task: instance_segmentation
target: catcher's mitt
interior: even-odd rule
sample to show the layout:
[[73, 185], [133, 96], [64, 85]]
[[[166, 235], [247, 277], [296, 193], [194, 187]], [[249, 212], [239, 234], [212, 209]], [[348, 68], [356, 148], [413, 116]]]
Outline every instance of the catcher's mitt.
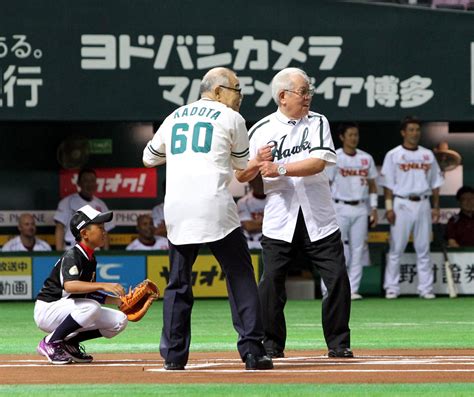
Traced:
[[154, 300], [158, 299], [160, 295], [158, 288], [152, 281], [146, 279], [135, 287], [133, 290], [130, 289], [129, 293], [120, 297], [121, 302], [122, 302], [119, 308], [123, 313], [127, 315], [128, 320], [136, 322], [143, 318], [150, 307]]

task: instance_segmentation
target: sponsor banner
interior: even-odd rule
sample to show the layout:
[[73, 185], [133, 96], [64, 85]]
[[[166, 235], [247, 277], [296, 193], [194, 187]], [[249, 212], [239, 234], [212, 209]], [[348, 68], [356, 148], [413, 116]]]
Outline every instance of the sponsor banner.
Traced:
[[35, 299], [38, 293], [42, 287], [45, 281], [48, 277], [51, 271], [61, 255], [49, 256], [32, 257], [33, 265], [33, 291], [32, 298]]
[[[157, 173], [156, 168], [95, 168], [97, 176], [97, 189], [96, 196], [100, 198], [153, 198], [157, 197]], [[60, 170], [60, 197], [63, 198], [68, 195], [77, 192], [77, 186], [78, 170]]]
[[[145, 256], [110, 256], [95, 254], [98, 262], [96, 276], [96, 281], [101, 282], [121, 283], [128, 292], [129, 286], [133, 287], [146, 278], [145, 265]], [[33, 273], [33, 298], [37, 295], [43, 284], [46, 279], [59, 258], [58, 256], [41, 256], [33, 259], [34, 272]]]
[[31, 257], [0, 257], [0, 300], [32, 300], [32, 261]]
[[[13, 227], [17, 226], [19, 217], [24, 213], [29, 213], [33, 215], [36, 221], [36, 225], [40, 227], [45, 226], [55, 226], [54, 218], [55, 210], [46, 210], [40, 211], [34, 210], [30, 211], [26, 210], [16, 211], [0, 211], [0, 227]], [[117, 226], [136, 226], [138, 216], [142, 214], [151, 214], [151, 209], [119, 210], [117, 210], [110, 208], [114, 213], [114, 221]], [[450, 217], [459, 213], [459, 208], [441, 208], [440, 223], [446, 224]], [[385, 217], [385, 209], [378, 209], [378, 213], [379, 225], [389, 225]], [[237, 188], [239, 194], [245, 195], [245, 185], [242, 185], [244, 187], [243, 191], [240, 186]]]
[[[453, 271], [453, 278], [459, 295], [474, 295], [474, 258], [472, 252], [449, 252], [448, 255]], [[413, 294], [418, 294], [417, 288], [418, 280], [416, 265], [416, 253], [404, 253], [401, 258], [400, 277], [400, 294], [404, 295]], [[435, 252], [430, 254], [433, 264], [434, 286], [434, 294], [448, 294], [447, 282], [443, 256], [442, 252]]]
[[[20, 211], [0, 211], [0, 227], [13, 227], [17, 226], [19, 217], [24, 213], [29, 213], [33, 215], [36, 221], [36, 226], [42, 227], [43, 226], [55, 226], [54, 218], [55, 210], [33, 211], [28, 211], [22, 210]], [[142, 214], [151, 214], [151, 209], [123, 210], [117, 210], [111, 209], [114, 213], [114, 221], [117, 226], [136, 226], [138, 216]]]
[[[471, 121], [474, 102], [474, 46], [471, 32], [474, 18], [471, 13], [433, 12], [425, 8], [379, 6], [345, 1], [298, 1], [288, 7], [288, 1], [271, 1], [272, 18], [267, 18], [268, 2], [253, 2], [251, 11], [257, 24], [249, 20], [247, 6], [234, 10], [233, 20], [242, 21], [238, 24], [229, 23], [228, 7], [221, 1], [186, 2], [186, 13], [180, 4], [173, 2], [115, 0], [112, 8], [105, 2], [87, 2], [87, 18], [83, 18], [84, 3], [61, 0], [43, 3], [39, 9], [33, 1], [2, 2], [0, 42], [0, 118], [7, 120], [161, 120], [176, 108], [199, 98], [199, 84], [204, 73], [213, 67], [224, 66], [237, 71], [244, 96], [241, 112], [250, 120], [257, 120], [275, 110], [271, 92], [271, 81], [276, 71], [294, 66], [308, 70], [314, 90], [314, 101], [324, 114], [337, 115], [339, 120], [351, 120], [356, 113], [359, 120], [398, 120], [401, 114], [418, 114], [422, 119]], [[225, 23], [226, 29], [204, 27], [198, 15], [205, 15]], [[346, 15], [352, 22], [336, 25], [332, 22], [342, 15]], [[288, 12], [299, 17], [298, 25], [288, 23]], [[439, 48], [449, 48], [449, 56], [439, 57]], [[110, 17], [105, 27], [100, 16], [106, 14]], [[412, 34], [411, 26], [417, 26], [417, 35]], [[59, 18], [68, 22], [63, 24], [55, 23]]]
[[[228, 297], [227, 292], [225, 276], [220, 266], [214, 256], [210, 255], [199, 255], [197, 258], [192, 270], [192, 277], [193, 293], [194, 297]], [[158, 256], [153, 255], [148, 256], [147, 269], [147, 277], [158, 285], [162, 296], [163, 292], [169, 281], [169, 260], [167, 256]], [[256, 278], [258, 274], [258, 269], [259, 255], [253, 254], [251, 258]]]
[[103, 282], [120, 283], [127, 292], [130, 287], [134, 287], [146, 278], [146, 256], [109, 256], [97, 254], [96, 256], [98, 264], [97, 266], [96, 281], [99, 282]]

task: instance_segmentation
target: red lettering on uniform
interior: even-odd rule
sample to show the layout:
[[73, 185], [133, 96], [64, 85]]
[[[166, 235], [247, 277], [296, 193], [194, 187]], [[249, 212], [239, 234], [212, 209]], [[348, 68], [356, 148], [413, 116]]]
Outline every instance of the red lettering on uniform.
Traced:
[[426, 172], [430, 170], [431, 168], [431, 164], [427, 163], [403, 163], [399, 164], [399, 166], [400, 169], [405, 172], [412, 170], [422, 170]]
[[369, 170], [367, 169], [347, 169], [341, 168], [340, 167], [339, 172], [343, 177], [354, 176], [368, 177]]

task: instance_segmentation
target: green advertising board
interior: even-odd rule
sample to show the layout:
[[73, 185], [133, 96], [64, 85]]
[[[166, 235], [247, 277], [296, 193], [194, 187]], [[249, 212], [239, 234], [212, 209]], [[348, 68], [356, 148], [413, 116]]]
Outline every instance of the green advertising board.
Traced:
[[0, 120], [114, 120], [159, 121], [180, 105], [196, 100], [199, 95], [199, 81], [207, 70], [218, 65], [234, 69], [240, 77], [244, 98], [241, 113], [252, 122], [275, 110], [270, 87], [272, 76], [281, 69], [290, 66], [302, 67], [312, 77], [316, 90], [312, 108], [337, 120], [397, 120], [407, 114], [416, 114], [424, 120], [445, 120], [472, 121], [474, 112], [474, 12], [445, 12], [431, 9], [346, 2], [261, 0], [236, 4], [224, 1], [81, 0], [72, 2], [65, 0], [16, 0], [2, 3], [0, 13]]

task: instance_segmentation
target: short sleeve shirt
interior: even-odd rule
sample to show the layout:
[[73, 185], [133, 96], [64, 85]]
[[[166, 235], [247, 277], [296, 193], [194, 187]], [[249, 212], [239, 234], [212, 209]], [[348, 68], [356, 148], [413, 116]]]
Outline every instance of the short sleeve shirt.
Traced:
[[[310, 239], [316, 241], [328, 236], [338, 230], [327, 174], [324, 171], [314, 175], [303, 177], [292, 177], [284, 176], [263, 178], [264, 188], [267, 198], [263, 223], [263, 235], [275, 239], [291, 242], [294, 234], [299, 210], [301, 208]], [[250, 157], [254, 158], [261, 147], [267, 144], [274, 144], [274, 163], [285, 164], [312, 158], [322, 159], [326, 162], [326, 166], [336, 165], [336, 153], [332, 139], [328, 120], [323, 115], [313, 112], [298, 120], [290, 120], [279, 110], [259, 121], [250, 131]]]
[[394, 195], [405, 197], [412, 195], [431, 195], [432, 189], [438, 188], [443, 184], [444, 180], [442, 173], [432, 151], [421, 146], [414, 150], [407, 149], [400, 145], [387, 153], [384, 160], [381, 172], [381, 185], [391, 190]]
[[[5, 243], [2, 249], [3, 252], [24, 251], [29, 251], [23, 244], [21, 240], [20, 236], [16, 236], [16, 237], [12, 239]], [[31, 251], [51, 251], [51, 246], [45, 241], [35, 237], [35, 243]]]
[[166, 238], [159, 236], [155, 236], [155, 240], [154, 244], [150, 245], [146, 245], [141, 242], [138, 238], [132, 241], [126, 248], [126, 250], [167, 250], [169, 249], [168, 242], [167, 238]]
[[376, 178], [378, 174], [372, 156], [364, 151], [357, 149], [353, 156], [344, 152], [342, 148], [336, 150], [337, 158], [336, 167], [329, 167], [326, 171], [330, 180], [332, 183], [331, 187], [333, 198], [345, 201], [359, 201], [366, 200], [369, 196], [369, 188], [367, 180]]
[[219, 102], [204, 98], [179, 108], [166, 118], [144, 150], [143, 159], [146, 164], [155, 165], [166, 163], [166, 192], [164, 204], [164, 214], [168, 239], [176, 245], [204, 243], [220, 240], [240, 225], [236, 205], [228, 188], [233, 176], [233, 170], [246, 168], [248, 160], [248, 136], [245, 121], [240, 114]]
[[95, 282], [97, 262], [94, 255], [91, 260], [82, 247], [78, 243], [75, 246], [65, 251], [62, 257], [55, 264], [49, 276], [44, 283], [43, 286], [38, 294], [37, 299], [47, 302], [51, 302], [56, 301], [62, 298], [84, 298], [87, 294], [69, 294], [64, 289], [64, 282], [79, 280], [77, 281]]

